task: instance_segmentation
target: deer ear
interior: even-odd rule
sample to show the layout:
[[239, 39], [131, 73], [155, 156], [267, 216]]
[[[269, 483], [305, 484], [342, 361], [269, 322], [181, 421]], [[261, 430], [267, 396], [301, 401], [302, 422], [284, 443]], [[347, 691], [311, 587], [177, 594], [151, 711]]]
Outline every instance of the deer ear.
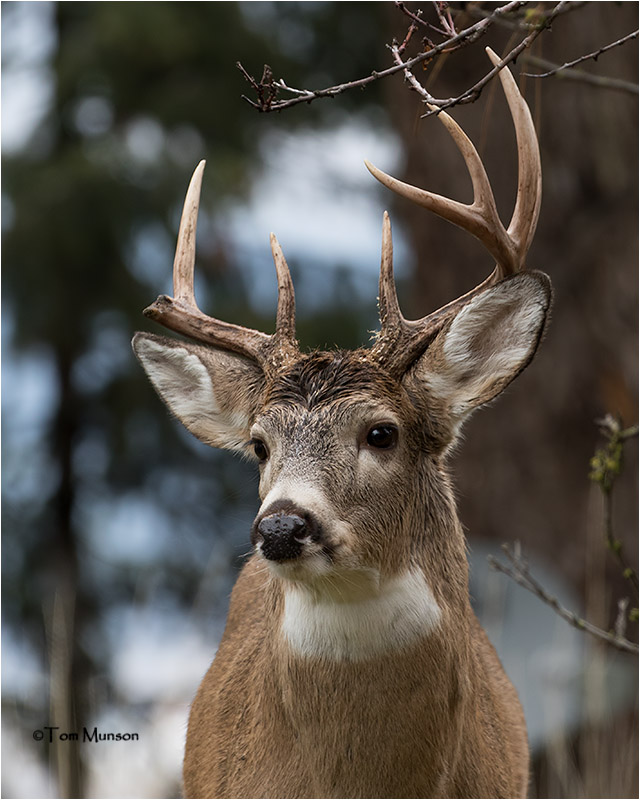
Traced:
[[508, 278], [473, 298], [438, 335], [435, 340], [414, 368], [414, 374], [428, 389], [430, 394], [444, 401], [456, 424], [460, 423], [477, 407], [495, 398], [532, 360], [543, 333], [544, 325], [551, 301], [551, 283], [545, 274], [537, 272], [527, 272]]
[[258, 407], [265, 378], [260, 367], [242, 356], [211, 348], [138, 332], [132, 342], [133, 349], [151, 382], [163, 401], [184, 426], [200, 440], [211, 446], [245, 452], [251, 423]]

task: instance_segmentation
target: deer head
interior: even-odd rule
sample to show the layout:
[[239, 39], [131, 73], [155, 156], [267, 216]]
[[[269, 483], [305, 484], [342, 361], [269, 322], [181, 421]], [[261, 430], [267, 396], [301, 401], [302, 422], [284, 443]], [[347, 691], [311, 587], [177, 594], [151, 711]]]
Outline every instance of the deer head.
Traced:
[[[541, 193], [540, 157], [532, 118], [508, 68], [499, 74], [514, 121], [518, 145], [518, 193], [513, 218], [506, 230], [500, 221], [488, 178], [473, 143], [445, 112], [438, 115], [465, 158], [472, 180], [475, 200], [468, 206], [397, 181], [367, 163], [372, 174], [389, 188], [476, 235], [497, 261], [493, 273], [475, 288], [420, 320], [406, 321], [399, 308], [393, 274], [391, 229], [388, 215], [384, 213], [379, 298], [381, 328], [370, 350], [301, 353], [296, 340], [294, 292], [287, 264], [275, 236], [270, 237], [279, 290], [275, 332], [270, 335], [207, 317], [197, 308], [193, 290], [196, 222], [204, 161], [197, 166], [186, 197], [174, 266], [174, 297], [160, 296], [144, 314], [194, 342], [178, 341], [139, 332], [133, 340], [133, 349], [158, 393], [175, 416], [198, 438], [209, 445], [238, 451], [259, 463], [261, 507], [252, 530], [252, 542], [277, 577], [309, 586], [336, 586], [336, 575], [347, 576], [338, 591], [361, 591], [404, 573], [417, 563], [446, 572], [445, 558], [430, 558], [429, 551], [463, 547], [443, 462], [468, 414], [497, 396], [531, 362], [541, 337], [551, 297], [550, 282], [543, 273], [526, 270], [525, 260], [537, 222]], [[431, 586], [442, 584], [434, 575]]]

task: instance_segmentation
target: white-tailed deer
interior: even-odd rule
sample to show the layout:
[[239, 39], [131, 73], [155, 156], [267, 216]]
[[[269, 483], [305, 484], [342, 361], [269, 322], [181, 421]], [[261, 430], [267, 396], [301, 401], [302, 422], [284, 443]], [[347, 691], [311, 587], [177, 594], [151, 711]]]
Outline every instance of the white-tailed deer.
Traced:
[[385, 213], [379, 295], [381, 329], [369, 350], [300, 353], [295, 336], [294, 293], [287, 265], [275, 237], [271, 240], [279, 290], [275, 333], [269, 335], [207, 317], [196, 306], [193, 290], [195, 232], [203, 163], [196, 169], [185, 202], [174, 267], [174, 298], [162, 296], [144, 313], [171, 329], [201, 344], [137, 333], [132, 346], [155, 388], [175, 416], [202, 442], [248, 455], [259, 463], [261, 506], [250, 533], [254, 551], [233, 589], [225, 634], [191, 709], [184, 766], [185, 793], [190, 797], [524, 797], [528, 780], [528, 751], [525, 724], [517, 695], [470, 607], [465, 542], [447, 472], [447, 456], [467, 415], [499, 394], [531, 362], [541, 337], [552, 294], [547, 276], [524, 268], [538, 216], [541, 192], [540, 157], [531, 115], [508, 69], [499, 73], [516, 128], [519, 167], [518, 194], [512, 221], [506, 231], [499, 219], [488, 179], [475, 148], [455, 122], [443, 112], [439, 115], [465, 158], [473, 182], [474, 200], [470, 207], [402, 183], [367, 165], [374, 176], [388, 187], [474, 234], [498, 261], [494, 273], [476, 288], [419, 321], [406, 321], [398, 306], [393, 276], [391, 230]]

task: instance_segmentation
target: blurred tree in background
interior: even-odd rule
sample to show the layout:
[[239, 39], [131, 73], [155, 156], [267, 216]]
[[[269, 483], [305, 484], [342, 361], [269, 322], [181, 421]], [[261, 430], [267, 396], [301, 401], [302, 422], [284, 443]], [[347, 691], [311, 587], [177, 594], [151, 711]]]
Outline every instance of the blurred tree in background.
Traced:
[[[255, 76], [266, 62], [293, 86], [321, 87], [367, 74], [390, 63], [386, 43], [405, 34], [407, 21], [391, 3], [98, 3], [37, 4], [50, 44], [40, 67], [44, 94], [41, 118], [26, 140], [3, 156], [4, 283], [3, 626], [4, 657], [35, 661], [46, 679], [27, 695], [5, 692], [4, 714], [27, 736], [47, 723], [71, 731], [94, 726], [104, 709], [124, 703], [114, 672], [114, 644], [122, 639], [127, 608], [151, 606], [168, 620], [188, 615], [209, 642], [219, 635], [226, 599], [248, 541], [257, 485], [252, 468], [193, 442], [170, 421], [129, 353], [131, 333], [145, 324], [140, 311], [168, 285], [181, 204], [191, 170], [202, 157], [207, 157], [198, 245], [197, 291], [207, 314], [272, 331], [275, 293], [256, 296], [254, 267], [248, 268], [226, 223], [225, 208], [249, 196], [272, 144], [299, 130], [333, 130], [355, 119], [401, 145], [400, 178], [461, 199], [469, 189], [461, 161], [436, 120], [419, 120], [423, 108], [398, 77], [278, 115], [259, 115], [239, 98], [249, 90], [234, 65], [238, 59]], [[598, 513], [590, 499], [586, 471], [594, 440], [593, 419], [609, 410], [631, 423], [636, 413], [637, 193], [637, 101], [625, 95], [554, 79], [524, 86], [540, 132], [545, 192], [541, 220], [529, 261], [551, 275], [557, 293], [554, 319], [539, 358], [496, 409], [473, 418], [457, 469], [462, 518], [472, 534], [486, 538], [517, 539], [554, 560], [584, 595], [598, 557], [584, 542], [598, 540]], [[403, 219], [415, 264], [407, 283], [406, 315], [421, 315], [478, 282], [490, 268], [477, 242], [399, 201], [393, 219]], [[354, 296], [348, 263], [323, 274], [325, 303], [312, 303], [315, 284], [295, 258], [290, 259], [297, 287], [303, 286], [299, 331], [303, 346], [359, 346], [376, 323], [372, 299]], [[562, 64], [637, 27], [637, 4], [594, 3], [554, 22], [554, 30], [537, 39], [537, 54]], [[516, 182], [513, 132], [491, 84], [480, 102], [453, 112], [480, 147], [505, 218]], [[483, 45], [506, 49], [512, 32], [505, 26], [438, 68], [432, 78], [440, 96], [457, 94], [485, 72]], [[53, 793], [79, 798], [89, 792], [88, 765], [81, 746], [42, 744], [35, 753], [50, 762]], [[19, 37], [30, 3], [3, 4], [3, 82], [6, 87], [27, 44]], [[616, 521], [624, 534], [634, 526], [634, 461], [626, 471]], [[637, 45], [608, 55], [611, 74], [636, 80]], [[129, 793], [178, 793], [178, 786], [149, 784]], [[257, 269], [272, 270], [266, 238]], [[310, 179], [305, 202], [313, 208], [315, 187]], [[149, 720], [153, 710], [136, 706], [135, 715]], [[241, 236], [255, 238], [249, 221]], [[463, 14], [479, 4], [458, 4]]]

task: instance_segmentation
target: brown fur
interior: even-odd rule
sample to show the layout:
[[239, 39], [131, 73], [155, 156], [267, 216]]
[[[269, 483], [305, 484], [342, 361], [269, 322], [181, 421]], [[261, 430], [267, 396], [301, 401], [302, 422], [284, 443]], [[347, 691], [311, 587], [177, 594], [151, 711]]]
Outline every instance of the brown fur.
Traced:
[[277, 627], [280, 599], [277, 585], [269, 580], [254, 558], [246, 566], [234, 589], [227, 627], [217, 655], [198, 692], [191, 711], [184, 769], [185, 793], [190, 797], [525, 797], [528, 778], [526, 733], [517, 697], [485, 635], [468, 608], [470, 625], [453, 623], [415, 649], [364, 663], [311, 663], [291, 656], [280, 644]]

